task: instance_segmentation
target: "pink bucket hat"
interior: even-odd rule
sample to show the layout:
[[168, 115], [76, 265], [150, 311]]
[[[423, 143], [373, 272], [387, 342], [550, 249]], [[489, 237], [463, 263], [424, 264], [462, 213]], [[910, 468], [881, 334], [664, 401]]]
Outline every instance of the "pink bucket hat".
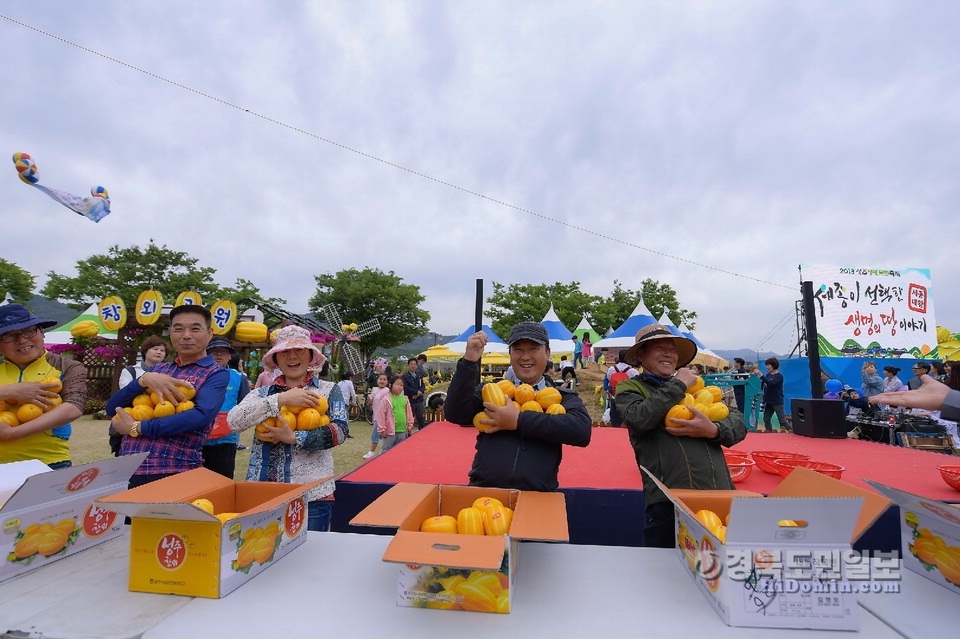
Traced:
[[265, 371], [272, 371], [276, 369], [277, 365], [275, 356], [278, 352], [297, 349], [309, 349], [313, 351], [313, 356], [308, 366], [308, 370], [315, 371], [321, 369], [326, 361], [326, 358], [311, 340], [311, 335], [309, 331], [297, 326], [291, 325], [282, 328], [277, 332], [271, 349], [264, 356], [262, 360]]

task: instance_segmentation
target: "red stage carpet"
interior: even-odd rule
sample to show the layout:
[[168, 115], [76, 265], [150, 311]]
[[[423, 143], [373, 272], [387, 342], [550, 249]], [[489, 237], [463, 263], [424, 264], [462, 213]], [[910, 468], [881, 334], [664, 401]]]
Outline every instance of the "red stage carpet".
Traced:
[[[770, 450], [806, 453], [814, 460], [834, 463], [844, 466], [843, 481], [869, 489], [860, 479], [866, 478], [930, 498], [945, 501], [960, 501], [960, 493], [945, 484], [936, 468], [941, 464], [960, 463], [960, 458], [941, 454], [858, 440], [809, 438], [790, 434], [766, 433], [749, 433], [746, 439], [733, 448], [741, 451]], [[358, 482], [410, 482], [448, 484], [468, 484], [467, 473], [473, 461], [476, 430], [438, 421], [386, 454], [373, 459], [346, 476], [344, 480]], [[640, 489], [642, 484], [626, 429], [614, 428], [594, 428], [590, 446], [584, 448], [564, 447], [559, 479], [561, 488]], [[748, 479], [736, 486], [740, 489], [768, 494], [779, 482], [781, 478], [755, 469]]]
[[[447, 422], [435, 422], [386, 454], [374, 458], [346, 476], [345, 480], [357, 482], [409, 482], [464, 485], [469, 482], [467, 474], [473, 462], [477, 432], [473, 427], [463, 427]], [[560, 488], [641, 489], [641, 477], [625, 430], [613, 428], [594, 428], [590, 445], [585, 448], [564, 446], [559, 478]]]
[[[808, 454], [812, 460], [834, 463], [846, 467], [841, 480], [871, 490], [861, 479], [868, 479], [929, 498], [952, 502], [960, 501], [960, 493], [950, 487], [943, 481], [936, 466], [943, 464], [960, 464], [959, 457], [860, 440], [811, 438], [788, 434], [766, 433], [750, 433], [744, 441], [735, 446], [734, 450], [750, 451], [761, 450], [783, 451]], [[755, 468], [750, 477], [737, 485], [739, 489], [767, 494], [781, 481], [780, 477], [762, 472]]]
[[[594, 428], [590, 445], [586, 448], [564, 447], [559, 479], [560, 489], [566, 496], [571, 543], [599, 545], [641, 545], [643, 501], [641, 478], [625, 428]], [[332, 529], [339, 532], [389, 532], [349, 527], [349, 519], [397, 482], [466, 485], [474, 453], [476, 430], [438, 421], [385, 454], [371, 460], [338, 481]], [[942, 482], [936, 466], [960, 460], [947, 455], [850, 439], [816, 439], [787, 434], [751, 433], [735, 449], [744, 451], [777, 450], [808, 453], [815, 460], [840, 464], [846, 468], [842, 480], [869, 489], [860, 479], [867, 478], [930, 498], [945, 501], [960, 501], [960, 494]], [[896, 510], [888, 511], [874, 527], [876, 536], [862, 539], [863, 548], [886, 550], [900, 546]], [[767, 494], [779, 483], [780, 478], [755, 469], [749, 479], [737, 485], [739, 489]]]

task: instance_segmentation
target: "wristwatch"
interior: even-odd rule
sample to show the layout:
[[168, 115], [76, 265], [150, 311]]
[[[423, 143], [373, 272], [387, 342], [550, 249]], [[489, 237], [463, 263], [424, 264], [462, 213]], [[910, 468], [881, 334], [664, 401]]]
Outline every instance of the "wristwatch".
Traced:
[[130, 436], [135, 438], [140, 436], [141, 432], [141, 421], [135, 421], [129, 433]]

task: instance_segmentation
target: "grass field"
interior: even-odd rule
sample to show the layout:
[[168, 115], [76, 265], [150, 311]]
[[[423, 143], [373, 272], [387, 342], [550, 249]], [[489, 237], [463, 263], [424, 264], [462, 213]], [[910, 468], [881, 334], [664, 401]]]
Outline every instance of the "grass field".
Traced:
[[[105, 459], [111, 455], [109, 447], [107, 432], [109, 422], [105, 420], [94, 420], [89, 414], [73, 422], [73, 430], [70, 441], [72, 462], [77, 465]], [[341, 445], [333, 449], [336, 475], [351, 471], [363, 462], [362, 455], [369, 450], [370, 438], [372, 426], [367, 421], [349, 423], [351, 438]], [[241, 434], [240, 442], [249, 447], [247, 450], [239, 450], [237, 454], [235, 480], [243, 480], [246, 474], [249, 457], [249, 448], [253, 435], [253, 428]]]

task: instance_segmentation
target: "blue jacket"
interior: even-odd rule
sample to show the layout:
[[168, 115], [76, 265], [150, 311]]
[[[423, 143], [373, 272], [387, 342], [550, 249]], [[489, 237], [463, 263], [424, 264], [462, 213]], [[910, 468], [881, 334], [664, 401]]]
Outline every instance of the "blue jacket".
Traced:
[[763, 388], [763, 399], [765, 404], [775, 406], [784, 404], [784, 393], [783, 389], [784, 377], [778, 370], [761, 376], [761, 380]]

